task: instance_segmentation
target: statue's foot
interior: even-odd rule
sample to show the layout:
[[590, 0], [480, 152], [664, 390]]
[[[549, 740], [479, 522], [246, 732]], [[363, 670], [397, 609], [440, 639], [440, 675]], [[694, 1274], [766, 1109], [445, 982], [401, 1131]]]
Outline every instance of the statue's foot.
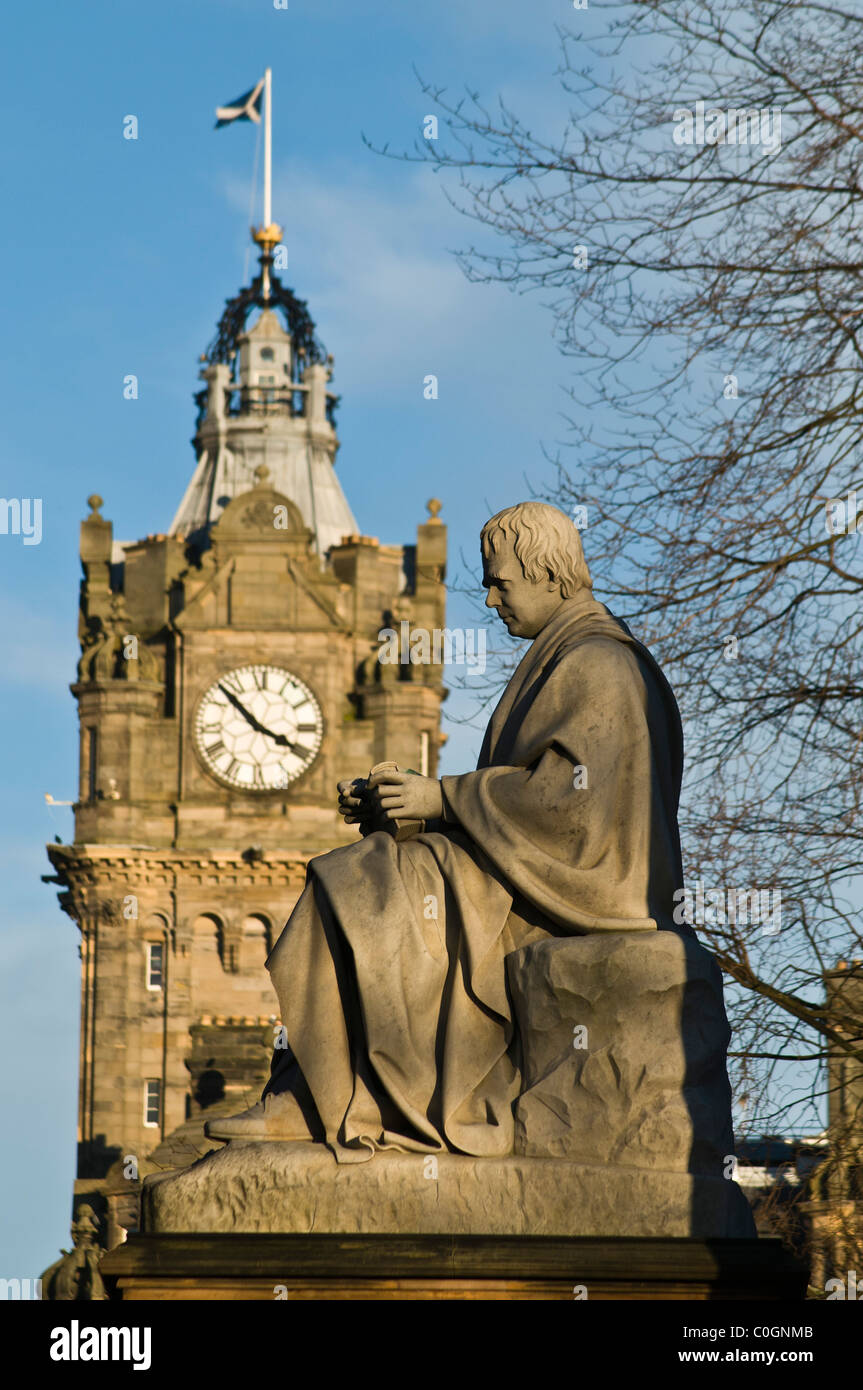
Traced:
[[290, 1091], [277, 1094], [268, 1093], [261, 1102], [234, 1116], [212, 1119], [206, 1122], [204, 1129], [206, 1138], [225, 1141], [238, 1140], [269, 1141], [301, 1141], [312, 1142], [315, 1137], [312, 1133], [295, 1096]]

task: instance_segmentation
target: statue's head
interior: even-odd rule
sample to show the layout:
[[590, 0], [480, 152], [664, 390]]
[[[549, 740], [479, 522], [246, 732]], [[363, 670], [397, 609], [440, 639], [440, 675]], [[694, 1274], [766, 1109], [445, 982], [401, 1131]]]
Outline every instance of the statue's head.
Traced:
[[483, 584], [487, 591], [486, 606], [497, 611], [512, 636], [533, 638], [538, 634], [564, 601], [591, 591], [592, 582], [584, 556], [578, 529], [562, 511], [545, 503], [525, 502], [505, 509], [490, 519], [482, 529]]

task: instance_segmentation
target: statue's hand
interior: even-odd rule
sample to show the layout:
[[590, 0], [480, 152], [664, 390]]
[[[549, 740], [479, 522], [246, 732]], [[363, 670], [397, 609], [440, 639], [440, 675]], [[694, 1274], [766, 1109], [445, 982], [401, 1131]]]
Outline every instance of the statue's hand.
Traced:
[[411, 773], [387, 771], [375, 774], [367, 783], [373, 803], [379, 808], [380, 815], [387, 820], [432, 820], [440, 818], [443, 813], [443, 802], [441, 785], [438, 780]]
[[343, 781], [338, 784], [339, 797], [338, 810], [348, 824], [358, 824], [362, 826], [370, 822], [374, 812], [368, 793], [368, 779], [354, 779], [347, 781]]

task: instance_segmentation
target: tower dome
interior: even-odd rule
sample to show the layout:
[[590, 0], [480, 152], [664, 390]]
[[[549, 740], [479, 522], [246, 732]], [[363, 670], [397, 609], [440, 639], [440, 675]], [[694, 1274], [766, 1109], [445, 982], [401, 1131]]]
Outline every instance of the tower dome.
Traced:
[[198, 411], [194, 441], [198, 463], [171, 526], [171, 533], [206, 545], [208, 531], [234, 498], [254, 487], [257, 467], [268, 467], [273, 487], [296, 504], [321, 556], [359, 529], [334, 469], [338, 443], [334, 417], [338, 399], [329, 388], [333, 361], [320, 343], [306, 305], [273, 274], [273, 238], [257, 235], [262, 244], [260, 272], [249, 286], [227, 302], [215, 337], [202, 358], [201, 377], [207, 384], [196, 396]]

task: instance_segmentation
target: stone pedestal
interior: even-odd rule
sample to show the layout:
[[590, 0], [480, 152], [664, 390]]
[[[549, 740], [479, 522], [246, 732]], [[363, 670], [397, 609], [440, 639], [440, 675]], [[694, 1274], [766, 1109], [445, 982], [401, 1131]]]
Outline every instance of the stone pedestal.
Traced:
[[734, 1182], [730, 1100], [725, 1058], [729, 1034], [718, 965], [696, 941], [676, 933], [653, 933], [554, 938], [513, 953], [507, 962], [510, 991], [522, 1049], [523, 1090], [515, 1106], [515, 1152], [502, 1158], [377, 1152], [365, 1163], [340, 1164], [322, 1143], [234, 1142], [185, 1169], [145, 1178], [141, 1235], [110, 1254], [104, 1267], [123, 1297], [302, 1298], [803, 1298], [807, 1272], [785, 1256], [777, 1242], [758, 1241], [748, 1201]]
[[324, 1145], [309, 1143], [233, 1143], [182, 1171], [145, 1178], [142, 1208], [142, 1231], [152, 1235], [208, 1234], [424, 1234], [595, 1237], [654, 1237], [745, 1238], [755, 1234], [749, 1207], [740, 1189], [730, 1180], [680, 1172], [580, 1164], [566, 1159], [542, 1159], [511, 1156], [499, 1159], [481, 1159], [446, 1153], [439, 1155], [377, 1153], [367, 1163], [340, 1165]]
[[806, 1270], [787, 1255], [777, 1240], [704, 1241], [694, 1240], [573, 1239], [539, 1236], [342, 1236], [321, 1234], [308, 1236], [135, 1236], [103, 1259], [101, 1270], [113, 1297], [126, 1300], [382, 1301], [386, 1300], [581, 1301], [803, 1300], [806, 1289]]

